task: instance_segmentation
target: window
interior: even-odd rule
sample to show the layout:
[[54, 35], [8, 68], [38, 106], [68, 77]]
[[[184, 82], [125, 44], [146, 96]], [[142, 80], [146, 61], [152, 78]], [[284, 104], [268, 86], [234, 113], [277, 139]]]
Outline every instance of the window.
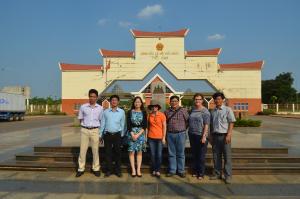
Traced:
[[82, 104], [76, 103], [74, 105], [74, 110], [79, 110], [81, 105]]
[[237, 110], [248, 111], [248, 103], [234, 103], [234, 110]]
[[144, 90], [142, 93], [151, 93], [151, 84], [149, 84]]

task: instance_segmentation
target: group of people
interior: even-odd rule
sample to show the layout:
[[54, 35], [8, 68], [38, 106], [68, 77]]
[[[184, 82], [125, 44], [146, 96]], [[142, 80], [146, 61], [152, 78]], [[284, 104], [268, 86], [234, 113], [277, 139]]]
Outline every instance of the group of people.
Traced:
[[[119, 177], [122, 177], [121, 166], [121, 144], [127, 145], [131, 169], [131, 177], [142, 177], [141, 167], [142, 163], [142, 156], [146, 149], [147, 143], [150, 149], [152, 176], [160, 177], [163, 146], [167, 144], [169, 168], [166, 176], [170, 177], [176, 174], [183, 178], [186, 176], [185, 169], [185, 150], [187, 134], [188, 134], [193, 160], [193, 172], [192, 176], [200, 180], [204, 179], [205, 169], [205, 158], [207, 150], [208, 142], [212, 145], [213, 159], [214, 166], [213, 174], [209, 179], [222, 179], [222, 172], [224, 175], [225, 183], [231, 183], [232, 172], [231, 155], [231, 144], [232, 130], [234, 125], [235, 119], [232, 109], [223, 104], [225, 97], [223, 93], [217, 92], [212, 96], [215, 103], [215, 108], [210, 111], [204, 106], [204, 96], [198, 93], [193, 96], [194, 105], [191, 111], [179, 106], [179, 97], [174, 95], [170, 97], [170, 107], [164, 113], [160, 111], [161, 107], [157, 101], [152, 100], [148, 108], [148, 114], [140, 96], [134, 98], [130, 109], [126, 115], [124, 110], [118, 107], [120, 99], [118, 95], [112, 95], [109, 100], [111, 107], [104, 110], [100, 105], [96, 103], [98, 96], [98, 91], [92, 88], [89, 92], [89, 103], [84, 104], [80, 107], [78, 118], [81, 124], [81, 139], [80, 152], [78, 160], [78, 169], [76, 177], [79, 177], [84, 174], [86, 158], [86, 153], [89, 145], [91, 145], [93, 156], [92, 172], [96, 176], [100, 176], [99, 151], [98, 153], [99, 142], [104, 142], [104, 147], [106, 164], [105, 177], [115, 174]], [[224, 173], [223, 167], [222, 159], [224, 159]]]

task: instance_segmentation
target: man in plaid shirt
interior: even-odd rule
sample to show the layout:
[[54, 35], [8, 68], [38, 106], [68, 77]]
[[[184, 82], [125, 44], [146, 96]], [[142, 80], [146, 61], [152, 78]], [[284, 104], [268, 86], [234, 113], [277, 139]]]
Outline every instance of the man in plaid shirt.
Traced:
[[183, 178], [185, 177], [185, 152], [186, 132], [189, 115], [187, 110], [184, 108], [179, 106], [179, 96], [172, 96], [170, 99], [170, 103], [171, 107], [165, 111], [167, 122], [167, 139], [169, 158], [169, 171], [166, 177], [170, 177], [177, 173], [178, 171], [178, 175]]

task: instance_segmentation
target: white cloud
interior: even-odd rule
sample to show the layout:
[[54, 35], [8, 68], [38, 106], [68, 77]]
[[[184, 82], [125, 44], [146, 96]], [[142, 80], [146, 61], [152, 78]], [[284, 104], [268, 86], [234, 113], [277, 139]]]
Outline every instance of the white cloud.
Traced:
[[157, 4], [151, 6], [147, 6], [140, 11], [137, 16], [140, 18], [150, 18], [154, 15], [162, 15], [164, 11], [161, 5]]
[[119, 21], [118, 25], [121, 27], [126, 28], [133, 25], [133, 23], [126, 21]]
[[108, 19], [102, 18], [103, 19], [99, 19], [97, 23], [97, 24], [101, 26], [105, 25], [108, 21]]
[[215, 35], [209, 35], [207, 38], [208, 40], [213, 41], [217, 40], [221, 40], [225, 38], [225, 35], [217, 34], [213, 34]]

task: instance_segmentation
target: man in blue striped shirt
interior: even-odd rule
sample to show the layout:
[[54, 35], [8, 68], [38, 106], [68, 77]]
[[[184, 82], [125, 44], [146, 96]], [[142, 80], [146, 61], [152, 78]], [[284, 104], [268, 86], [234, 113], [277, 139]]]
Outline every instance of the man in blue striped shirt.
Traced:
[[[112, 173], [115, 173], [118, 177], [122, 177], [121, 168], [121, 137], [123, 137], [125, 132], [125, 114], [124, 110], [118, 107], [119, 101], [120, 100], [118, 95], [112, 95], [110, 98], [110, 102], [111, 108], [105, 110], [103, 116], [101, 123], [101, 127], [99, 132], [100, 134], [100, 139], [104, 139], [104, 144], [107, 170], [106, 171], [105, 177], [109, 177]], [[112, 168], [112, 157], [116, 158], [115, 159], [115, 168], [114, 172]]]

